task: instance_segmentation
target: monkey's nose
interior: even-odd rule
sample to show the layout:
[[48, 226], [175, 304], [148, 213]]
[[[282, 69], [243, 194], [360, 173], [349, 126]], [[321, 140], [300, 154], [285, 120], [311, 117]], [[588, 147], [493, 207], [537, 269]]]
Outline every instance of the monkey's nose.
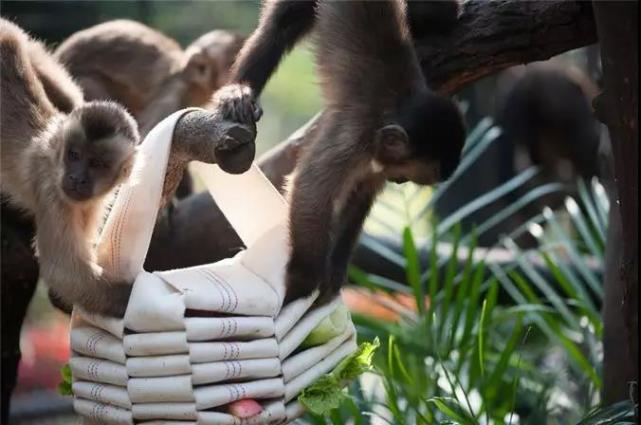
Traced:
[[79, 177], [74, 175], [67, 175], [64, 180], [62, 185], [63, 190], [68, 197], [73, 200], [79, 201], [83, 201], [89, 199], [92, 195], [90, 186], [87, 179], [83, 177]]
[[78, 186], [86, 185], [87, 184], [87, 180], [86, 178], [82, 176], [78, 176], [71, 174], [67, 176], [68, 181], [72, 184]]

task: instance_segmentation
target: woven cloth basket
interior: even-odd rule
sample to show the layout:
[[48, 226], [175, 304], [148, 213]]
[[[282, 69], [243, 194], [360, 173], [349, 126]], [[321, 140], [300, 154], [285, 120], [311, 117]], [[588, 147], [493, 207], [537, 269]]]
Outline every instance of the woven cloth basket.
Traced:
[[[216, 166], [199, 163], [194, 168], [247, 248], [233, 257], [212, 264], [161, 272], [144, 271], [143, 265], [156, 219], [174, 127], [179, 118], [191, 109], [171, 114], [150, 132], [140, 147], [141, 162], [132, 180], [120, 189], [99, 241], [98, 250], [101, 265], [115, 275], [135, 283], [124, 319], [100, 317], [74, 308], [71, 324], [72, 372], [75, 411], [82, 416], [85, 424], [151, 425], [276, 424], [287, 423], [303, 414], [305, 410], [296, 400], [299, 393], [356, 349], [355, 329], [351, 321], [344, 332], [322, 345], [300, 350], [299, 345], [320, 322], [342, 304], [340, 297], [319, 308], [311, 308], [316, 294], [283, 307], [285, 267], [289, 253], [286, 202], [255, 165], [243, 175], [227, 175]], [[223, 405], [242, 398], [255, 398], [264, 408], [259, 415], [242, 420], [226, 412]]]

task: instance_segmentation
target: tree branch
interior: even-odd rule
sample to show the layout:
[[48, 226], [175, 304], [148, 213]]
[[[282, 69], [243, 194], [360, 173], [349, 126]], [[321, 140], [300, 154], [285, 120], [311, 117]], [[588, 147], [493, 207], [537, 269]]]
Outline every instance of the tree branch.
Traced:
[[[597, 42], [596, 30], [590, 1], [557, 1], [470, 0], [465, 3], [457, 25], [448, 33], [443, 35], [430, 35], [415, 41], [415, 47], [424, 73], [433, 87], [445, 93], [452, 93], [469, 83], [514, 65], [543, 60], [567, 51]], [[414, 17], [419, 23], [422, 17]]]

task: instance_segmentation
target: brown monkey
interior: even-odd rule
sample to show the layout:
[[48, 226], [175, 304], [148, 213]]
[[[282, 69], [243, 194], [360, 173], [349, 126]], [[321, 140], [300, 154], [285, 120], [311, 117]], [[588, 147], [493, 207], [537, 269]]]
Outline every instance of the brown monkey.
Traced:
[[[410, 180], [420, 184], [431, 184], [449, 177], [457, 166], [466, 133], [461, 114], [453, 102], [437, 95], [429, 89], [422, 74], [414, 51], [404, 3], [400, 0], [378, 1], [280, 1], [265, 2], [258, 27], [245, 44], [234, 65], [231, 81], [235, 82], [223, 88], [213, 97], [219, 108], [232, 120], [250, 122], [261, 117], [256, 99], [285, 52], [313, 27], [315, 31], [316, 59], [326, 107], [313, 140], [300, 159], [293, 182], [290, 219], [292, 252], [287, 268], [287, 302], [309, 294], [320, 287], [322, 303], [334, 295], [345, 280], [348, 261], [364, 220], [385, 180], [400, 182]], [[449, 1], [445, 6], [434, 9], [449, 16], [433, 16], [435, 22], [455, 22], [459, 4]]]
[[[127, 304], [131, 286], [122, 282], [115, 282], [96, 264], [94, 239], [104, 211], [103, 204], [111, 189], [128, 177], [133, 165], [139, 137], [135, 121], [123, 108], [113, 102], [92, 102], [80, 105], [67, 114], [57, 109], [48, 98], [34, 63], [56, 63], [44, 48], [34, 48], [34, 42], [20, 28], [5, 20], [0, 20], [1, 82], [1, 192], [8, 197], [11, 204], [21, 209], [34, 218], [36, 229], [35, 245], [39, 258], [41, 276], [64, 304], [81, 306], [89, 311], [114, 316], [123, 316]], [[66, 87], [73, 82], [68, 76], [59, 79], [54, 75], [48, 75], [57, 93], [73, 93], [77, 89]]]
[[87, 100], [114, 100], [125, 106], [138, 122], [143, 136], [164, 117], [177, 110], [190, 106], [203, 106], [209, 101], [213, 92], [225, 82], [229, 68], [243, 41], [241, 37], [222, 30], [212, 31], [200, 37], [183, 51], [177, 42], [161, 33], [138, 22], [127, 20], [114, 20], [74, 33], [57, 48], [55, 55], [78, 81], [83, 90]]

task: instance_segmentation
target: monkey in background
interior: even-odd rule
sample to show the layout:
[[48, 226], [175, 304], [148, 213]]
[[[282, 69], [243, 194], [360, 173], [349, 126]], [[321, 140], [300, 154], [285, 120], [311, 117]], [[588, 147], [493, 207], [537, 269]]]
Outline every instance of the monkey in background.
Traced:
[[531, 163], [541, 166], [549, 178], [573, 183], [577, 177], [589, 178], [599, 173], [598, 158], [600, 139], [599, 126], [594, 116], [591, 103], [597, 92], [597, 86], [576, 67], [551, 63], [537, 63], [525, 67], [511, 68], [503, 73], [499, 82], [501, 89], [498, 101], [497, 123], [504, 129], [506, 139], [523, 148]]
[[[22, 210], [34, 219], [36, 227], [35, 247], [39, 259], [41, 276], [64, 305], [80, 305], [91, 312], [120, 317], [124, 314], [131, 289], [128, 283], [117, 281], [106, 274], [96, 262], [94, 240], [104, 212], [104, 203], [111, 190], [129, 176], [134, 164], [139, 136], [135, 121], [122, 107], [112, 102], [93, 102], [77, 105], [67, 114], [58, 109], [48, 97], [38, 71], [46, 73], [48, 68], [36, 69], [34, 64], [55, 63], [55, 59], [18, 27], [0, 18], [1, 87], [1, 191], [13, 206]], [[78, 91], [70, 77], [57, 78], [64, 69], [57, 65], [55, 69], [56, 74], [47, 75], [55, 93], [69, 94], [69, 99]]]
[[[463, 231], [469, 232], [517, 201], [537, 187], [554, 182], [563, 182], [565, 190], [551, 193], [531, 201], [509, 216], [477, 236], [478, 246], [494, 247], [504, 235], [509, 234], [524, 222], [542, 211], [545, 206], [555, 209], [562, 206], [567, 195], [575, 190], [576, 178], [603, 177], [603, 168], [608, 162], [599, 156], [600, 150], [609, 146], [600, 136], [600, 126], [593, 114], [591, 103], [597, 92], [597, 85], [589, 77], [561, 56], [548, 61], [509, 68], [499, 75], [494, 92], [496, 96], [495, 105], [490, 102], [479, 114], [493, 114], [503, 133], [464, 172], [463, 171], [434, 205], [437, 216], [445, 217], [482, 195], [491, 191], [514, 177], [532, 164], [541, 168], [538, 174], [510, 192], [461, 221]], [[527, 232], [515, 240], [522, 248], [535, 247], [539, 242]], [[480, 91], [478, 103], [486, 102], [487, 92]]]
[[[287, 268], [286, 303], [320, 289], [319, 303], [325, 302], [336, 294], [346, 279], [348, 261], [367, 214], [386, 180], [401, 183], [410, 180], [419, 184], [431, 184], [449, 177], [458, 164], [466, 132], [461, 114], [453, 102], [436, 94], [427, 86], [415, 53], [403, 1], [272, 1], [265, 1], [258, 27], [242, 48], [232, 70], [232, 82], [218, 91], [214, 97], [215, 104], [232, 120], [251, 122], [260, 118], [261, 110], [257, 98], [282, 57], [303, 36], [314, 28], [317, 65], [325, 106], [314, 140], [307, 146], [296, 168], [290, 198], [291, 255]], [[458, 15], [458, 2], [448, 1], [436, 8], [447, 16], [432, 15], [434, 22], [455, 22]]]
[[26, 46], [31, 64], [48, 98], [51, 102], [60, 112], [69, 113], [84, 102], [84, 97], [81, 90], [61, 64], [56, 60], [52, 56], [41, 42], [32, 38]]
[[[141, 23], [129, 20], [113, 20], [76, 32], [64, 41], [55, 51], [55, 55], [66, 67], [82, 87], [86, 100], [114, 100], [126, 107], [138, 122], [142, 138], [161, 120], [173, 112], [189, 106], [205, 106], [209, 102], [214, 91], [226, 82], [233, 60], [244, 42], [244, 38], [224, 30], [214, 30], [201, 36], [190, 44], [184, 51], [176, 41]], [[180, 200], [193, 192], [193, 181], [186, 171], [174, 195]]]
[[164, 117], [180, 109], [190, 106], [202, 106], [208, 103], [215, 90], [226, 82], [230, 66], [243, 43], [243, 38], [223, 30], [217, 30], [204, 34], [183, 50], [176, 41], [143, 24], [128, 20], [113, 20], [74, 33], [55, 50], [55, 55], [78, 82], [87, 100], [114, 100], [126, 107], [138, 122], [142, 137]]

